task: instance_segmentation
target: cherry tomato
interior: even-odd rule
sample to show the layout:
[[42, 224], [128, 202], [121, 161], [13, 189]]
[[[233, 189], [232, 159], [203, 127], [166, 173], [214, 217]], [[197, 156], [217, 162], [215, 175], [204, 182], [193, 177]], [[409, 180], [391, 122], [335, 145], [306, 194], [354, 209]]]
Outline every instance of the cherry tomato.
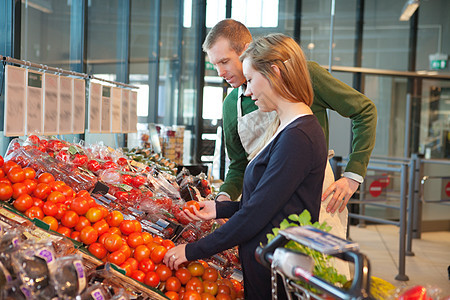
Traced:
[[127, 235], [131, 234], [131, 233], [135, 232], [136, 227], [134, 222], [131, 220], [126, 220], [122, 221], [119, 227], [122, 233], [122, 234]]
[[4, 201], [10, 199], [13, 194], [13, 189], [11, 185], [11, 184], [6, 183], [2, 182], [0, 184], [0, 200]]
[[25, 167], [23, 170], [25, 175], [25, 179], [35, 179], [36, 175], [36, 173], [34, 169], [30, 167]]
[[35, 190], [33, 191], [33, 195], [38, 198], [41, 199], [46, 199], [51, 192], [51, 187], [46, 183], [40, 182], [42, 183], [38, 183]]
[[139, 260], [138, 269], [146, 273], [150, 271], [154, 271], [155, 269], [155, 265], [153, 261], [148, 258], [145, 258], [140, 261]]
[[175, 272], [175, 276], [180, 280], [181, 284], [185, 285], [191, 278], [192, 276], [188, 269], [186, 268], [180, 268]]
[[62, 225], [63, 225], [69, 228], [72, 228], [76, 226], [79, 220], [79, 217], [77, 213], [72, 210], [66, 210], [61, 220]]
[[14, 183], [12, 186], [13, 193], [12, 196], [15, 200], [16, 199], [21, 195], [24, 194], [28, 194], [28, 189], [26, 185], [26, 184], [20, 182], [18, 183]]
[[96, 171], [100, 170], [101, 166], [99, 162], [95, 160], [89, 160], [88, 163], [88, 169], [93, 172], [98, 172]]
[[41, 220], [50, 226], [50, 230], [57, 231], [58, 227], [58, 220], [55, 218], [51, 216], [46, 216]]
[[151, 271], [147, 273], [144, 279], [144, 283], [149, 286], [153, 287], [157, 287], [160, 281], [160, 280], [158, 276], [154, 271]]
[[125, 255], [122, 251], [118, 250], [113, 252], [108, 255], [108, 261], [117, 265], [118, 266], [119, 266], [126, 260], [126, 256]]
[[21, 167], [17, 167], [10, 169], [10, 170], [7, 174], [8, 179], [13, 183], [21, 182], [25, 180], [25, 173]]
[[44, 214], [41, 208], [34, 206], [31, 207], [25, 211], [25, 215], [29, 218], [31, 219], [36, 218], [42, 220], [44, 216]]
[[138, 270], [134, 270], [131, 275], [132, 278], [140, 282], [144, 282], [145, 276], [146, 274], [142, 271]]
[[162, 245], [160, 246], [155, 247], [151, 253], [150, 258], [157, 264], [159, 264], [163, 259], [168, 250], [163, 246]]
[[85, 217], [92, 223], [94, 223], [98, 221], [103, 218], [103, 214], [101, 210], [99, 208], [95, 207], [92, 207], [86, 212]]
[[77, 231], [81, 231], [84, 227], [89, 226], [91, 226], [91, 224], [89, 220], [85, 217], [84, 216], [80, 216], [79, 219], [78, 223], [76, 224], [75, 229]]
[[83, 243], [87, 245], [89, 245], [97, 241], [98, 235], [97, 231], [91, 226], [85, 226], [80, 232], [80, 238]]
[[21, 212], [25, 212], [25, 211], [33, 206], [33, 201], [32, 197], [27, 194], [23, 194], [17, 198], [14, 202], [13, 205], [17, 210]]
[[99, 259], [102, 259], [106, 257], [108, 252], [107, 253], [107, 249], [101, 244], [97, 242], [93, 242], [95, 243], [90, 244], [88, 249], [91, 254], [92, 254]]
[[186, 202], [184, 206], [183, 205], [183, 210], [188, 210], [192, 213], [194, 214], [194, 207], [198, 210], [200, 210], [200, 207], [198, 202], [194, 200], [193, 200]]
[[[175, 291], [175, 292], [179, 291], [181, 287], [181, 283], [179, 279], [176, 277], [172, 276], [168, 278], [167, 278], [165, 287], [167, 291]], [[158, 275], [158, 271], [156, 271], [157, 273]]]
[[41, 183], [47, 183], [47, 184], [51, 182], [55, 181], [55, 179], [53, 175], [47, 172], [44, 172], [38, 176], [38, 182]]

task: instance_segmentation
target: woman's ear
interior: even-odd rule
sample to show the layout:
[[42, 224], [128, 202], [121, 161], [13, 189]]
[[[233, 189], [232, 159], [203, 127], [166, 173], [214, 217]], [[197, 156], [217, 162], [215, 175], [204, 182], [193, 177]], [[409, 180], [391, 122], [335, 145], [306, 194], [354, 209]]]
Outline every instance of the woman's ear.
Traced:
[[271, 64], [271, 67], [275, 73], [279, 76], [281, 76], [281, 72], [278, 66], [273, 64], [272, 66]]

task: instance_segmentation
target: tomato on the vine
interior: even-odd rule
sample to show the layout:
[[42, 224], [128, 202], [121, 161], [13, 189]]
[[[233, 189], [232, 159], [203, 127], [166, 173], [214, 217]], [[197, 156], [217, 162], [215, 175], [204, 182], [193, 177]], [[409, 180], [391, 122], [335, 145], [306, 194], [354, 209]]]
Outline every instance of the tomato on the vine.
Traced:
[[139, 188], [139, 187], [147, 182], [147, 178], [144, 176], [139, 175], [132, 178], [132, 185], [137, 188]]
[[88, 157], [86, 155], [77, 153], [72, 161], [72, 163], [76, 166], [81, 166], [85, 165], [88, 161]]
[[130, 185], [132, 184], [133, 178], [132, 176], [127, 174], [123, 174], [121, 177], [122, 181], [123, 184]]
[[117, 159], [117, 163], [120, 167], [121, 166], [127, 165], [127, 159], [123, 157], [121, 157]]

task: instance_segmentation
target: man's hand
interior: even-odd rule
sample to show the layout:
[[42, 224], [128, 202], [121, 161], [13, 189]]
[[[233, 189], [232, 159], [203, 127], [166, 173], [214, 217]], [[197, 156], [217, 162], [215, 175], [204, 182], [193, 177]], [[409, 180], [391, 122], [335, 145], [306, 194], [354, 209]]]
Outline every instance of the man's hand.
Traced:
[[169, 268], [173, 270], [177, 270], [179, 265], [187, 261], [185, 252], [186, 244], [181, 244], [177, 246], [168, 250], [164, 257], [163, 261]]
[[329, 186], [322, 196], [322, 201], [326, 200], [329, 195], [334, 192], [334, 193], [327, 206], [326, 210], [329, 212], [334, 213], [338, 208], [340, 213], [344, 210], [349, 200], [358, 188], [359, 184], [358, 182], [349, 178], [343, 177], [338, 180]]
[[186, 214], [186, 216], [191, 222], [194, 221], [206, 220], [215, 219], [216, 217], [216, 206], [215, 201], [201, 201], [197, 203], [200, 205], [200, 210], [197, 210], [194, 206], [193, 208], [194, 214], [192, 213], [188, 210], [186, 209], [182, 211]]
[[224, 194], [219, 194], [221, 195], [217, 196], [216, 201], [231, 201], [231, 199], [227, 196]]

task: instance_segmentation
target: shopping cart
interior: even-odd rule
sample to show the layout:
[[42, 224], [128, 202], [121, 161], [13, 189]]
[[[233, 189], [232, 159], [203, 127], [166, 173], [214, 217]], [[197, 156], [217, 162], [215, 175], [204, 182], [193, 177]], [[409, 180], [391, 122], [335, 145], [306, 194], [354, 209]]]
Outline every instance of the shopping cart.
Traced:
[[[359, 248], [357, 244], [341, 239], [338, 237], [310, 226], [305, 226], [301, 227], [291, 227], [284, 230], [280, 230], [278, 235], [268, 244], [264, 247], [258, 247], [255, 254], [258, 262], [271, 270], [272, 286], [272, 299], [277, 300], [277, 294], [276, 293], [278, 284], [277, 280], [278, 274], [282, 278], [283, 284], [289, 299], [323, 299], [324, 296], [319, 295], [298, 284], [298, 282], [306, 283], [334, 299], [341, 299], [345, 300], [356, 299], [374, 299], [370, 294], [370, 265], [366, 256], [359, 252]], [[314, 261], [310, 256], [283, 247], [291, 240], [320, 252], [354, 264], [354, 275], [349, 289], [340, 288], [314, 275], [313, 276]]]

